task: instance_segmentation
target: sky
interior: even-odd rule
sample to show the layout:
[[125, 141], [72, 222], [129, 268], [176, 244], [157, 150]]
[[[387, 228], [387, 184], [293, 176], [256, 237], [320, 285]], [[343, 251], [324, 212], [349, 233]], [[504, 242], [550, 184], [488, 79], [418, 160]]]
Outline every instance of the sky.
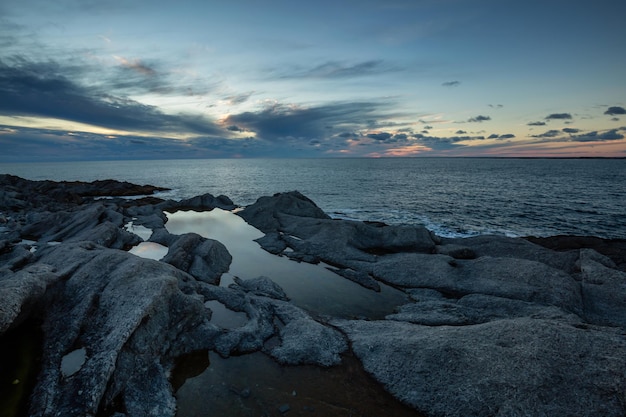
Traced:
[[186, 158], [463, 156], [468, 157], [626, 157], [626, 0], [529, 0], [318, 0], [311, 2], [272, 0], [168, 0], [1, 0], [0, 5], [0, 162]]

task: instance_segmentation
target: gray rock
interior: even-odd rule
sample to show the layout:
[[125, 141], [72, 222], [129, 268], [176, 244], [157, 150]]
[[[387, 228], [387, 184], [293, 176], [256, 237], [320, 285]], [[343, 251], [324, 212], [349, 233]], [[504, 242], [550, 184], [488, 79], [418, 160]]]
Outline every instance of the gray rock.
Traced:
[[567, 311], [578, 313], [582, 312], [582, 299], [579, 283], [572, 277], [561, 270], [552, 268], [542, 263], [523, 259], [482, 257], [474, 260], [450, 262], [451, 258], [444, 255], [405, 254], [396, 254], [383, 257], [374, 265], [373, 272], [377, 278], [397, 286], [430, 288], [457, 298], [469, 294], [482, 294], [558, 306]]
[[231, 199], [223, 195], [216, 197], [208, 193], [202, 195], [193, 197], [189, 199], [185, 199], [173, 204], [162, 204], [160, 207], [169, 211], [176, 210], [211, 210], [215, 208], [220, 208], [226, 210], [233, 210], [238, 207], [233, 203]]
[[348, 347], [346, 340], [341, 333], [312, 319], [309, 315], [302, 310], [286, 302], [273, 301], [275, 315], [285, 324], [280, 330], [280, 344], [266, 352], [280, 363], [286, 365], [293, 365], [314, 364], [322, 366], [330, 366], [339, 364], [341, 360], [340, 354], [346, 351]]
[[529, 317], [536, 318], [555, 319], [578, 322], [580, 318], [557, 307], [544, 305], [512, 299], [480, 294], [470, 294], [458, 300], [452, 299], [427, 299], [414, 303], [404, 305], [399, 308], [398, 312], [387, 316], [386, 319], [391, 320], [401, 321], [430, 326], [453, 326], [477, 324], [508, 318]]
[[288, 297], [282, 288], [277, 284], [267, 277], [263, 276], [251, 279], [243, 280], [238, 277], [233, 278], [236, 285], [240, 286], [244, 291], [252, 293], [259, 296], [263, 296], [285, 301], [288, 301]]
[[524, 239], [493, 235], [482, 235], [468, 238], [442, 239], [444, 245], [458, 245], [467, 247], [473, 251], [477, 257], [485, 256], [496, 257], [506, 257], [524, 259], [543, 263], [554, 268], [561, 269], [570, 273], [575, 271], [574, 265], [578, 255], [577, 251], [571, 252], [557, 252], [532, 243]]
[[626, 341], [622, 334], [606, 328], [594, 328], [557, 321], [520, 318], [511, 320], [499, 320], [472, 326], [445, 326], [429, 327], [400, 322], [380, 321], [338, 321], [332, 322], [348, 335], [354, 351], [361, 360], [366, 370], [382, 383], [395, 397], [428, 415], [436, 416], [463, 417], [496, 415], [517, 416], [525, 415], [542, 416], [623, 416], [626, 363]]
[[[130, 416], [174, 416], [175, 404], [167, 378], [174, 356], [200, 348], [218, 334], [210, 334], [206, 309], [199, 298], [183, 294], [179, 288], [179, 281], [188, 281], [189, 277], [167, 264], [136, 257], [125, 252], [112, 250], [97, 246], [89, 241], [76, 244], [64, 244], [41, 249], [40, 263], [47, 265], [61, 277], [46, 293], [44, 330], [46, 347], [42, 361], [42, 371], [31, 399], [30, 415], [46, 416], [69, 415], [95, 415], [101, 407], [111, 404], [115, 398], [122, 398]], [[64, 378], [60, 369], [63, 357], [77, 348], [85, 348], [86, 360], [78, 372]], [[183, 337], [187, 332], [194, 334], [193, 338]]]
[[45, 264], [35, 264], [13, 273], [10, 269], [0, 270], [0, 334], [18, 325], [25, 319], [30, 316], [32, 309], [41, 304], [46, 290], [50, 284], [59, 279], [58, 275], [54, 273], [54, 268]]
[[283, 240], [278, 232], [270, 232], [262, 237], [255, 240], [263, 249], [273, 254], [280, 254], [288, 247], [286, 242]]
[[582, 277], [582, 290], [584, 317], [591, 323], [612, 326], [620, 326], [626, 330], [626, 310], [625, 306], [626, 296], [626, 273], [610, 267], [615, 265], [611, 260], [592, 250], [582, 249], [580, 259], [580, 265]]
[[368, 274], [367, 272], [358, 270], [346, 269], [326, 268], [331, 271], [360, 285], [364, 287], [375, 291], [380, 292], [381, 288], [379, 283]]
[[477, 256], [475, 252], [469, 247], [457, 244], [447, 244], [443, 245], [438, 245], [436, 248], [436, 253], [446, 255], [452, 257], [456, 259], [475, 259]]
[[218, 284], [222, 273], [227, 272], [232, 261], [232, 257], [223, 244], [212, 239], [207, 239], [195, 233], [189, 233], [181, 236], [170, 245], [167, 255], [161, 260], [170, 264], [202, 281], [213, 284]]
[[307, 217], [321, 219], [330, 219], [314, 202], [297, 191], [293, 191], [285, 193], [277, 193], [270, 197], [260, 197], [256, 202], [237, 213], [249, 223], [258, 229], [266, 233], [278, 231], [281, 225], [279, 218], [281, 214], [285, 214], [300, 217]]

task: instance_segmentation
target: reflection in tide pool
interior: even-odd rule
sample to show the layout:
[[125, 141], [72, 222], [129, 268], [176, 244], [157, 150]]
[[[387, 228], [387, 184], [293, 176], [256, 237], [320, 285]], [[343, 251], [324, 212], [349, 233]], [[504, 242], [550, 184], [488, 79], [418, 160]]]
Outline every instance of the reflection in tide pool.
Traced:
[[224, 359], [213, 353], [209, 353], [210, 364], [204, 373], [190, 379], [175, 393], [178, 400], [177, 417], [197, 417], [218, 416], [241, 417], [276, 416], [343, 416], [378, 417], [382, 416], [419, 417], [419, 413], [401, 404], [390, 395], [363, 370], [357, 359], [351, 356], [344, 356], [341, 365], [330, 368], [303, 366], [281, 367], [266, 355], [258, 353]]
[[141, 257], [149, 259], [157, 260], [161, 260], [168, 253], [168, 248], [164, 246], [157, 243], [151, 242], [142, 242], [137, 245], [131, 248], [129, 252]]
[[273, 255], [264, 250], [253, 240], [262, 237], [263, 233], [245, 222], [242, 218], [231, 212], [218, 209], [207, 212], [179, 211], [173, 214], [167, 213], [168, 221], [165, 226], [169, 232], [177, 235], [193, 232], [208, 238], [217, 240], [224, 244], [233, 258], [229, 273], [222, 277], [221, 285], [229, 285], [232, 281], [232, 276], [249, 279], [265, 275], [281, 286], [294, 304], [310, 312], [348, 318], [361, 316], [377, 319], [393, 312], [394, 308], [406, 302], [406, 297], [402, 292], [381, 284], [382, 289], [380, 293], [366, 289], [333, 273], [322, 266], [295, 262], [286, 257]]

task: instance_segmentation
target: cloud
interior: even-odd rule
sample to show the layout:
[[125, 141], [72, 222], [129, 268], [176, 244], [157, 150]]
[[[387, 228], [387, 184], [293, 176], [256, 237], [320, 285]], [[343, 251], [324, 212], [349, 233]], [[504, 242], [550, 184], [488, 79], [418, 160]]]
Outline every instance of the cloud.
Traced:
[[463, 130], [457, 130], [455, 133], [455, 134], [460, 135], [466, 134], [467, 132]]
[[384, 64], [383, 60], [369, 60], [353, 64], [348, 64], [335, 61], [329, 61], [312, 68], [300, 70], [295, 70], [288, 74], [283, 75], [279, 78], [300, 78], [323, 79], [337, 79], [357, 77], [367, 76], [390, 72], [395, 70]]
[[495, 134], [490, 134], [492, 135], [488, 136], [488, 139], [508, 139], [515, 138], [515, 135], [513, 134], [501, 134], [503, 135]]
[[561, 135], [561, 131], [557, 130], [550, 130], [541, 134], [536, 135], [532, 135], [532, 137], [541, 138], [552, 138], [557, 137]]
[[491, 120], [490, 116], [488, 116], [478, 115], [478, 116], [468, 119], [468, 122], [480, 122], [487, 121]]
[[492, 108], [496, 108], [499, 109], [505, 107], [501, 104], [492, 105], [494, 104], [488, 104], [488, 106]]
[[594, 131], [579, 135], [575, 135], [571, 136], [571, 140], [578, 142], [588, 142], [603, 141], [620, 140], [625, 138], [625, 136], [617, 131], [617, 129], [613, 129], [602, 133]]
[[546, 123], [542, 121], [539, 121], [535, 122], [530, 122], [526, 125], [531, 126], [545, 126], [546, 124]]
[[563, 128], [562, 131], [566, 133], [572, 134], [580, 132], [580, 129], [572, 128]]
[[625, 115], [626, 113], [626, 109], [622, 108], [624, 107], [612, 106], [614, 107], [609, 107], [604, 113], [604, 114], [609, 115]]
[[458, 81], [454, 80], [456, 81], [449, 81], [442, 83], [442, 86], [447, 87], [456, 87], [460, 85], [461, 83], [462, 82]]
[[165, 114], [153, 106], [145, 105], [130, 99], [106, 93], [97, 88], [82, 85], [72, 80], [65, 74], [72, 75], [72, 69], [65, 68], [53, 62], [35, 63], [19, 58], [10, 64], [0, 60], [0, 99], [0, 114], [12, 116], [25, 116], [46, 117], [79, 122], [113, 129], [130, 130], [158, 131], [218, 135], [223, 133], [221, 128], [203, 116], [186, 114], [171, 115]]
[[247, 131], [255, 132], [257, 137], [269, 141], [281, 141], [288, 138], [304, 139], [308, 140], [329, 137], [333, 129], [342, 129], [344, 132], [357, 129], [368, 123], [384, 117], [376, 113], [384, 105], [380, 103], [366, 102], [349, 102], [324, 105], [313, 107], [301, 107], [276, 104], [257, 112], [247, 112], [229, 115], [222, 122], [230, 126], [234, 125]]
[[554, 113], [545, 117], [546, 120], [553, 120], [557, 119], [558, 121], [559, 119], [561, 120], [565, 119], [566, 120], [572, 119], [572, 117], [570, 113]]
[[393, 135], [387, 132], [381, 132], [379, 133], [371, 133], [366, 135], [367, 137], [380, 141], [385, 141], [391, 138], [392, 136]]

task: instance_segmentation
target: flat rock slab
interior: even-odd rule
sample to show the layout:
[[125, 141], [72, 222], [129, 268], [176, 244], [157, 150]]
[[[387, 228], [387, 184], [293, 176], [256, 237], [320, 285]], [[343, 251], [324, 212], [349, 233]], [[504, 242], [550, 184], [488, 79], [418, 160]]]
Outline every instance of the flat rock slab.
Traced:
[[430, 416], [466, 417], [479, 416], [624, 416], [624, 390], [626, 374], [626, 341], [621, 331], [561, 321], [521, 318], [495, 321], [479, 325], [454, 327], [448, 326], [429, 327], [400, 322], [380, 321], [333, 321], [347, 335], [355, 353], [361, 360], [366, 370], [382, 383], [397, 398]]

